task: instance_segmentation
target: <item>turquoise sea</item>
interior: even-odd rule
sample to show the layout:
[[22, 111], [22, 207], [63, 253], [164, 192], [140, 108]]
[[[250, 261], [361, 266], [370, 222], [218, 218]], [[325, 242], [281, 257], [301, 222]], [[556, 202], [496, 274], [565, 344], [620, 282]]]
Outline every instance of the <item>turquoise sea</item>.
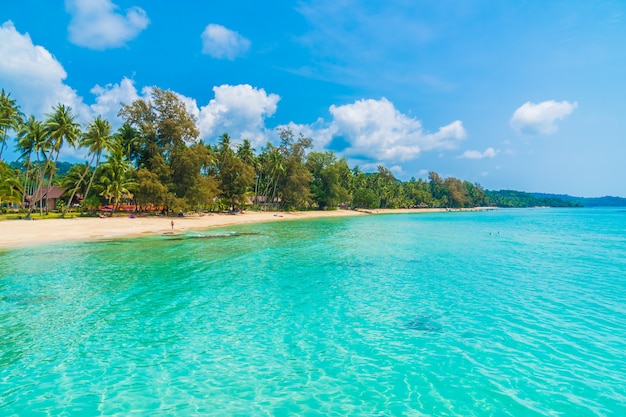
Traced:
[[397, 214], [278, 222], [193, 232], [184, 235], [46, 245], [0, 252], [0, 416], [198, 416], [202, 415], [405, 416], [626, 416], [626, 209], [601, 209], [528, 209], [422, 214]]

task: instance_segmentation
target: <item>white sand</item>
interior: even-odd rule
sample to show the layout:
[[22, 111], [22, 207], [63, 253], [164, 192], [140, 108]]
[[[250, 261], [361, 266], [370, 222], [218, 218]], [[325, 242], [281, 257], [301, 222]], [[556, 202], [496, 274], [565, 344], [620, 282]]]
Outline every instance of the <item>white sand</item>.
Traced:
[[[213, 214], [201, 216], [196, 215], [183, 217], [134, 217], [81, 218], [61, 219], [29, 220], [12, 220], [0, 221], [0, 248], [6, 248], [61, 241], [138, 236], [149, 234], [162, 234], [181, 233], [187, 230], [200, 230], [209, 228], [239, 224], [273, 221], [281, 221], [294, 219], [359, 215], [364, 214], [351, 210], [338, 210], [334, 211], [288, 212], [252, 212], [247, 211], [243, 214], [230, 215], [226, 214]], [[175, 227], [170, 226], [173, 220]]]
[[[139, 236], [150, 234], [162, 234], [181, 233], [187, 230], [200, 230], [209, 228], [239, 224], [312, 218], [327, 217], [352, 216], [370, 214], [409, 213], [424, 213], [448, 211], [444, 209], [379, 209], [377, 210], [345, 210], [294, 212], [261, 212], [247, 211], [243, 214], [230, 215], [226, 214], [198, 215], [183, 217], [138, 217], [134, 218], [126, 217], [57, 219], [35, 220], [12, 220], [0, 221], [0, 248], [7, 248], [40, 244], [51, 242]], [[174, 228], [170, 227], [173, 220]], [[482, 210], [480, 209], [464, 209], [468, 210]]]

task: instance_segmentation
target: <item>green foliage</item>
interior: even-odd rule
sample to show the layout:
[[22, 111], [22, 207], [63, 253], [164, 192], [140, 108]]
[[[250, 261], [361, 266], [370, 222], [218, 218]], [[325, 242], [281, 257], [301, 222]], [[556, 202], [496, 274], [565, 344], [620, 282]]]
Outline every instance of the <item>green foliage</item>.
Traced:
[[500, 207], [514, 208], [525, 207], [581, 207], [582, 205], [575, 201], [564, 201], [563, 199], [551, 197], [537, 197], [530, 193], [508, 190], [502, 190], [500, 191], [487, 191], [486, 194], [487, 200], [489, 205]]
[[95, 195], [92, 195], [86, 198], [80, 203], [81, 211], [85, 210], [91, 213], [95, 213], [99, 205], [101, 205], [103, 202], [99, 196]]
[[114, 150], [107, 161], [102, 168], [103, 173], [99, 180], [104, 189], [100, 194], [108, 200], [109, 204], [113, 203], [116, 208], [119, 207], [120, 201], [123, 197], [130, 200], [133, 196], [131, 191], [138, 185], [132, 175], [133, 167], [131, 163], [127, 160], [122, 148], [121, 147]]
[[[0, 95], [0, 156], [9, 131], [17, 133], [17, 148], [21, 155], [15, 166], [0, 165], [0, 201], [26, 204], [27, 198], [58, 178], [57, 184], [66, 189], [64, 212], [83, 196], [82, 205], [94, 208], [106, 201], [117, 206], [123, 201], [143, 207], [150, 206], [163, 207], [170, 212], [190, 209], [199, 210], [244, 207], [250, 198], [256, 207], [268, 209], [334, 209], [341, 206], [372, 209], [381, 208], [443, 207], [458, 208], [490, 205], [506, 207], [578, 205], [574, 200], [566, 202], [556, 196], [540, 196], [511, 191], [486, 191], [479, 185], [451, 177], [443, 178], [431, 171], [426, 179], [398, 180], [390, 169], [380, 165], [375, 172], [363, 172], [357, 167], [350, 169], [345, 159], [338, 159], [333, 151], [319, 152], [311, 151], [313, 140], [288, 129], [280, 130], [280, 145], [267, 144], [258, 154], [247, 138], [237, 144], [227, 133], [222, 134], [215, 145], [209, 146], [198, 140], [199, 133], [193, 115], [188, 112], [178, 94], [154, 87], [148, 99], [140, 99], [122, 107], [119, 113], [125, 123], [114, 133], [108, 120], [97, 116], [82, 133], [70, 108], [60, 104], [54, 107], [43, 123], [31, 115], [25, 121], [16, 102], [2, 91]], [[57, 161], [63, 144], [86, 150], [88, 161], [74, 165]]]
[[299, 210], [308, 208], [312, 205], [310, 185], [313, 179], [313, 174], [305, 167], [305, 160], [306, 150], [312, 147], [312, 141], [301, 134], [296, 141], [291, 130], [285, 129], [280, 132], [281, 144], [279, 148], [279, 152], [282, 157], [284, 171], [284, 175], [280, 177], [279, 185], [281, 205], [281, 209], [294, 209]]
[[595, 197], [590, 198], [584, 197], [580, 197], [558, 194], [532, 193], [533, 196], [540, 198], [546, 198], [557, 201], [570, 203], [580, 207], [622, 207], [626, 206], [626, 198], [613, 196]]
[[247, 165], [238, 157], [234, 154], [230, 154], [224, 157], [218, 176], [221, 192], [221, 197], [228, 201], [231, 208], [244, 205], [250, 187], [254, 182], [254, 170], [252, 166]]
[[306, 166], [313, 176], [313, 179], [310, 187], [313, 201], [320, 209], [334, 209], [342, 203], [348, 203], [350, 195], [348, 190], [351, 172], [345, 159], [337, 161], [336, 157], [332, 151], [328, 151], [324, 153], [316, 152], [310, 152], [307, 157]]
[[17, 105], [16, 101], [10, 97], [10, 94], [5, 93], [4, 88], [0, 92], [0, 160], [4, 149], [5, 148], [9, 133], [9, 131], [17, 132], [23, 122], [23, 114], [21, 113], [19, 105]]
[[7, 164], [1, 161], [0, 162], [0, 203], [5, 202], [16, 202], [20, 200], [22, 194], [22, 190], [20, 186], [20, 172], [17, 170], [12, 168]]
[[376, 194], [372, 189], [368, 188], [358, 188], [354, 193], [353, 197], [352, 204], [355, 208], [364, 208], [371, 209], [380, 208], [380, 200]]

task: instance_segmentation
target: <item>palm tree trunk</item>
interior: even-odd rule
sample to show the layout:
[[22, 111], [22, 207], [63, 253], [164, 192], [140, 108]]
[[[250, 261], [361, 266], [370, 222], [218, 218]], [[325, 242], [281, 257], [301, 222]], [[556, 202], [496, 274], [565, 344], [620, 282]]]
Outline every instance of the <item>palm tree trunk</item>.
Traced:
[[54, 175], [55, 175], [56, 167], [60, 153], [60, 149], [56, 155], [53, 165], [51, 167], [50, 171], [50, 175], [48, 183], [48, 188], [46, 194], [46, 211], [50, 211], [49, 204], [49, 195]]
[[280, 178], [278, 175], [274, 183], [274, 186], [272, 194], [272, 207], [274, 207], [274, 202], [276, 193], [276, 189]]
[[68, 210], [72, 203], [74, 197], [79, 187], [86, 175], [90, 170], [91, 163], [93, 162], [93, 158], [92, 156], [92, 160], [87, 166], [81, 177], [75, 186], [75, 187], [68, 202], [68, 203], [64, 209], [62, 214], [61, 217], [65, 217], [66, 214]]
[[94, 171], [90, 179], [87, 189], [85, 193], [85, 198], [87, 198], [90, 190], [97, 170], [99, 166], [100, 158], [101, 154], [99, 153], [98, 152], [95, 166]]
[[269, 199], [269, 191], [272, 185], [272, 178], [270, 177], [267, 182], [267, 184], [263, 192], [263, 196], [265, 196], [264, 210], [267, 211], [267, 206]]
[[45, 179], [45, 173], [47, 169], [48, 163], [48, 161], [46, 161], [43, 168], [41, 172], [41, 178], [39, 182], [39, 186], [38, 186], [40, 193], [40, 214], [43, 218], [43, 195], [44, 193], [43, 186]]
[[[36, 184], [35, 191], [32, 196], [34, 198], [38, 190], [40, 194], [39, 199], [40, 203], [41, 215], [43, 216], [42, 202], [43, 198], [43, 192], [42, 185], [44, 181], [45, 169], [45, 163], [43, 168], [40, 162], [38, 157], [38, 167], [39, 171], [38, 176], [39, 178]], [[34, 206], [35, 201], [31, 198], [29, 206], [28, 217], [32, 213]]]
[[21, 205], [21, 209], [23, 209], [25, 204], [25, 198], [29, 188], [28, 185], [29, 181], [30, 167], [30, 156], [27, 160], [26, 164], [26, 168], [24, 178], [23, 189]]
[[[27, 216], [27, 218], [30, 218], [30, 216], [33, 210], [34, 203], [33, 198], [35, 197], [35, 193], [36, 193], [37, 187], [35, 187], [35, 192], [34, 191], [31, 195], [31, 199], [29, 202], [29, 208]], [[40, 171], [41, 169], [40, 163], [39, 159], [39, 155], [37, 153], [37, 165], [39, 169]]]
[[258, 207], [258, 189], [260, 177], [258, 174], [256, 177], [254, 192], [253, 205], [257, 207]]

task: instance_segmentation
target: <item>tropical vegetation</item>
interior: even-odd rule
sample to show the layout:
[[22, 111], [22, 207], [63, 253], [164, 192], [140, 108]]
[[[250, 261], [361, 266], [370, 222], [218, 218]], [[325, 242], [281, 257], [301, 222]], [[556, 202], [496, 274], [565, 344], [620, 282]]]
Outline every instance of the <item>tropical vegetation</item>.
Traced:
[[[34, 115], [24, 116], [15, 100], [3, 91], [0, 95], [0, 154], [8, 144], [9, 135], [14, 134], [19, 159], [10, 165], [0, 160], [0, 204], [29, 212], [59, 209], [64, 216], [70, 210], [93, 212], [104, 206], [113, 211], [125, 206], [137, 211], [156, 210], [167, 212], [221, 210], [237, 210], [251, 207], [263, 210], [285, 210], [332, 209], [343, 207], [371, 209], [386, 208], [440, 207], [457, 208], [481, 206], [504, 201], [503, 197], [489, 194], [478, 184], [453, 178], [443, 178], [431, 171], [426, 179], [398, 180], [389, 169], [378, 165], [376, 172], [363, 172], [358, 166], [350, 167], [346, 159], [338, 157], [333, 151], [315, 152], [311, 139], [287, 129], [281, 130], [279, 144], [268, 143], [259, 150], [252, 148], [250, 140], [242, 139], [237, 145], [227, 133], [222, 134], [213, 145], [203, 143], [194, 119], [178, 95], [155, 87], [150, 99], [139, 99], [121, 107], [118, 115], [124, 122], [116, 132], [108, 120], [97, 116], [85, 126], [80, 126], [71, 108], [59, 103], [40, 121]], [[85, 163], [69, 165], [58, 160], [63, 146], [85, 156]], [[48, 196], [53, 184], [65, 190], [64, 198], [53, 208]]]

